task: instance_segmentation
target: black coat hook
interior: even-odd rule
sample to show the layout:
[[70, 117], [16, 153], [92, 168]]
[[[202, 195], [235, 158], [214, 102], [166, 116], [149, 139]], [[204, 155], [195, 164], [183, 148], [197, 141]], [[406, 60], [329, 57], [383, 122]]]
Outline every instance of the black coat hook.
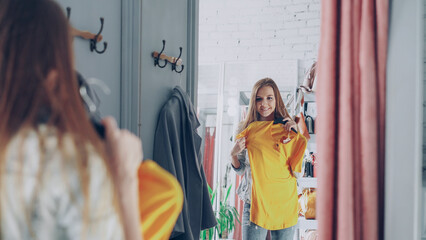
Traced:
[[165, 45], [166, 41], [164, 40], [162, 40], [163, 45], [162, 49], [156, 58], [155, 56], [154, 59], [154, 66], [158, 66], [158, 67], [163, 68], [167, 65], [167, 61], [166, 59], [164, 65], [161, 66], [159, 63], [160, 57], [163, 52], [165, 48]]
[[67, 19], [69, 20], [70, 19], [71, 9], [72, 8], [68, 7], [66, 8], [67, 14]]
[[100, 54], [101, 54], [105, 52], [107, 47], [107, 42], [104, 42], [104, 49], [102, 50], [98, 50], [97, 47], [97, 40], [103, 29], [104, 22], [104, 18], [101, 17], [100, 19], [101, 23], [101, 27], [99, 31], [94, 38], [90, 40], [90, 49], [92, 52], [94, 51]]
[[182, 66], [180, 72], [179, 70], [178, 72], [176, 67], [178, 62], [179, 61], [182, 54], [182, 47], [178, 48], [180, 49], [180, 53], [178, 57], [174, 62], [173, 64], [172, 62], [172, 71], [174, 71], [178, 73], [181, 73], [184, 69], [184, 65], [180, 65]]

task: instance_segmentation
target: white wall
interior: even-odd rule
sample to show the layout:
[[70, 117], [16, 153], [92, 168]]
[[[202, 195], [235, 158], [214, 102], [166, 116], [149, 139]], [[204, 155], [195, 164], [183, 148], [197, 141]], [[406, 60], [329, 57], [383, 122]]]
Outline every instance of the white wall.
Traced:
[[200, 2], [199, 17], [199, 64], [228, 62], [293, 59], [299, 59], [299, 83], [303, 79], [305, 71], [309, 68], [313, 61], [317, 59], [320, 35], [320, 0], [204, 0]]
[[[97, 49], [103, 50], [103, 41], [108, 43], [106, 51], [102, 54], [98, 54], [90, 51], [90, 41], [79, 38], [73, 38], [75, 62], [76, 70], [80, 72], [85, 79], [95, 78], [100, 80], [110, 88], [110, 93], [103, 92], [101, 87], [94, 85], [92, 87], [96, 92], [100, 99], [100, 112], [102, 117], [109, 115], [115, 117], [119, 125], [121, 124], [120, 120], [121, 96], [121, 44], [122, 36], [119, 34], [122, 32], [121, 19], [121, 3], [117, 1], [111, 0], [104, 1], [98, 0], [56, 0], [62, 7], [65, 14], [67, 6], [71, 8], [70, 21], [71, 25], [79, 30], [86, 31], [97, 34], [101, 26], [100, 17], [104, 17], [104, 24], [102, 34], [104, 40], [97, 44]], [[102, 3], [106, 4], [103, 8], [98, 7]]]

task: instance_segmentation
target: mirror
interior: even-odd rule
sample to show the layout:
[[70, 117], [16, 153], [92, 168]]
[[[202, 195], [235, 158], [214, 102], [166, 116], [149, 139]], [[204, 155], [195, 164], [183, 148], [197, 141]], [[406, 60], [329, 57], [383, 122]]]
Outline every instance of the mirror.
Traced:
[[[203, 140], [201, 151], [206, 177], [209, 185], [217, 194], [213, 208], [218, 212], [229, 189], [230, 193], [225, 203], [236, 208], [241, 215], [243, 204], [236, 194], [236, 188], [243, 179], [234, 173], [230, 165], [230, 153], [234, 143], [235, 133], [239, 123], [246, 114], [252, 88], [255, 82], [266, 77], [272, 78], [277, 84], [289, 112], [293, 116], [304, 111], [304, 106], [296, 106], [296, 90], [304, 81], [307, 72], [317, 58], [320, 35], [320, 0], [292, 1], [285, 0], [255, 1], [236, 0], [232, 1], [218, 0], [220, 1], [200, 1], [199, 16], [199, 53], [197, 110], [201, 126], [197, 129]], [[317, 220], [307, 220], [301, 216], [294, 239], [300, 239], [317, 228]], [[305, 93], [306, 109], [314, 121], [316, 116], [314, 93]], [[226, 235], [216, 232], [216, 238], [241, 239], [241, 225], [236, 223], [234, 228]], [[316, 188], [316, 178], [312, 176], [299, 179], [299, 194], [306, 188]], [[315, 134], [310, 134], [310, 138], [305, 156], [305, 162], [313, 160], [315, 151]]]

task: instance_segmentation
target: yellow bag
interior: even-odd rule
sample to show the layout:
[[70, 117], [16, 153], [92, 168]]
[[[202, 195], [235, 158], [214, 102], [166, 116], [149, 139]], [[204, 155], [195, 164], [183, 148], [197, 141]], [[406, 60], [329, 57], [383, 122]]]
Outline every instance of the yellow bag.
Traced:
[[151, 160], [147, 160], [142, 162], [138, 170], [139, 188], [139, 203], [141, 223], [141, 230], [144, 239], [153, 240], [164, 240], [169, 239], [174, 226], [183, 206], [183, 194], [181, 186], [174, 176], [165, 170], [161, 168], [158, 164]]
[[315, 219], [316, 217], [316, 192], [315, 188], [307, 188], [302, 191], [302, 196], [299, 198], [300, 210], [301, 215], [305, 216], [306, 219]]

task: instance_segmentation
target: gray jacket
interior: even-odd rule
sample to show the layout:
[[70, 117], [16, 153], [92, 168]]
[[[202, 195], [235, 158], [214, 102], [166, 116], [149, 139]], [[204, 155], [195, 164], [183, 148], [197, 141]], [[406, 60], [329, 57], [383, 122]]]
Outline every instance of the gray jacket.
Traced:
[[188, 95], [179, 87], [175, 87], [172, 95], [161, 110], [155, 134], [153, 160], [157, 162], [160, 166], [167, 170], [175, 176], [181, 185], [184, 195], [184, 202], [183, 209], [172, 232], [171, 239], [184, 239], [186, 240], [199, 239], [200, 231], [209, 228], [214, 227], [217, 223], [212, 207], [207, 187], [207, 184], [202, 163], [200, 156], [201, 138], [196, 131], [200, 124], [197, 118], [196, 113]]

